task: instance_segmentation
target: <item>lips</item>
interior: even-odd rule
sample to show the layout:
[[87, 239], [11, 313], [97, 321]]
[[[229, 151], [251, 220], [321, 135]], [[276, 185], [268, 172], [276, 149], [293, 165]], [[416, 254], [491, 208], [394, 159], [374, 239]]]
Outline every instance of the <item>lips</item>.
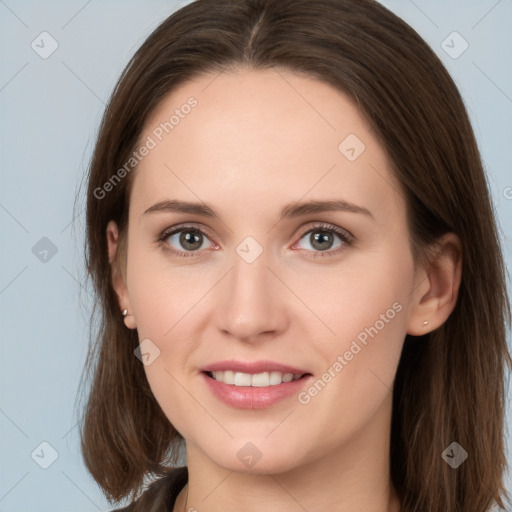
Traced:
[[253, 362], [246, 362], [234, 360], [227, 360], [210, 364], [200, 369], [203, 372], [230, 371], [251, 374], [257, 374], [265, 372], [280, 372], [284, 374], [289, 373], [296, 375], [302, 375], [310, 373], [307, 370], [292, 366], [272, 361], [265, 360]]
[[272, 385], [263, 387], [243, 386], [232, 385], [221, 382], [209, 376], [209, 372], [201, 372], [200, 376], [205, 385], [216, 398], [225, 404], [233, 408], [240, 409], [264, 409], [292, 397], [300, 392], [303, 388], [309, 384], [314, 377], [309, 373], [298, 379], [276, 385]]
[[[305, 369], [273, 361], [265, 360], [253, 362], [246, 362], [234, 360], [227, 360], [210, 364], [201, 368], [201, 376], [208, 389], [222, 402], [232, 407], [240, 409], [260, 409], [269, 407], [296, 394], [313, 379], [313, 375]], [[280, 376], [281, 383], [276, 382], [276, 376]], [[222, 373], [223, 378], [217, 380]], [[228, 379], [230, 383], [222, 382]], [[225, 375], [230, 374], [229, 379]]]

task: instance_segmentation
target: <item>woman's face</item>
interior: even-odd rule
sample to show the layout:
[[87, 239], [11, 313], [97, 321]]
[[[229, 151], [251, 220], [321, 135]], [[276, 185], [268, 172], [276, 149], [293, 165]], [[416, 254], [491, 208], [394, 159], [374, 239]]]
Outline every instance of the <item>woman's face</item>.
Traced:
[[[412, 259], [403, 197], [380, 143], [348, 97], [327, 84], [287, 71], [249, 69], [199, 77], [169, 94], [152, 115], [141, 138], [140, 162], [135, 172], [129, 214], [127, 269], [124, 283], [116, 286], [123, 306], [129, 310], [128, 324], [137, 329], [149, 384], [164, 413], [198, 455], [227, 469], [239, 471], [285, 471], [324, 457], [358, 452], [362, 445], [382, 446], [389, 438], [393, 383], [404, 339], [414, 318], [414, 291], [419, 282]], [[215, 381], [203, 370], [216, 362], [230, 372], [222, 376], [244, 386]], [[301, 379], [279, 384], [287, 370], [278, 365], [290, 366]], [[233, 360], [242, 364], [264, 362], [263, 366], [233, 366]]]

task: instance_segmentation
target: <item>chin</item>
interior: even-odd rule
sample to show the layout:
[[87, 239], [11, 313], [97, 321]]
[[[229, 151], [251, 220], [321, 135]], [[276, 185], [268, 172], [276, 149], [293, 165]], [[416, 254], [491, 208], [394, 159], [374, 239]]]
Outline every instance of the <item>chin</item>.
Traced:
[[257, 448], [257, 444], [248, 441], [236, 444], [241, 446], [239, 447], [227, 450], [225, 448], [219, 453], [215, 452], [208, 454], [214, 463], [226, 470], [240, 473], [257, 475], [276, 474], [287, 472], [297, 467], [300, 463], [296, 457], [292, 457], [290, 451], [286, 451], [277, 452], [277, 449], [269, 447], [262, 449]]

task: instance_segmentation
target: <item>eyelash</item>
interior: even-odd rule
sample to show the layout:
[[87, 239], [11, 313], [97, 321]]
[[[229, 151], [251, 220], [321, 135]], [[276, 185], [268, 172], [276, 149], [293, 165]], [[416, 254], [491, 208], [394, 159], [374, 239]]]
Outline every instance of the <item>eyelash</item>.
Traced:
[[[313, 258], [330, 256], [334, 256], [343, 250], [344, 245], [352, 245], [355, 237], [346, 231], [331, 224], [320, 223], [301, 234], [299, 241], [307, 235], [313, 232], [321, 232], [334, 234], [338, 236], [344, 244], [340, 247], [334, 250], [320, 251], [313, 251], [313, 255], [308, 256]], [[156, 242], [163, 244], [167, 238], [177, 233], [188, 230], [194, 232], [198, 232], [205, 237], [209, 239], [208, 233], [193, 225], [187, 224], [181, 224], [170, 228], [168, 228], [159, 235]], [[196, 257], [202, 251], [179, 251], [174, 249], [168, 244], [164, 244], [164, 250], [168, 251], [174, 255], [181, 257]]]

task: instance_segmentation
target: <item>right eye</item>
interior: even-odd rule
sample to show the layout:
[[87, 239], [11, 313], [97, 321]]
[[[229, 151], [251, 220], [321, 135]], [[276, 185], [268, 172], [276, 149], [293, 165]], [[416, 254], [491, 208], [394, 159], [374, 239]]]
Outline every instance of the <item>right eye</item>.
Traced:
[[[209, 239], [203, 231], [196, 227], [188, 225], [168, 228], [159, 236], [158, 241], [164, 243], [164, 249], [169, 251], [179, 256], [187, 257], [194, 256], [202, 249], [206, 248], [205, 244]], [[216, 245], [211, 242], [214, 248]]]

